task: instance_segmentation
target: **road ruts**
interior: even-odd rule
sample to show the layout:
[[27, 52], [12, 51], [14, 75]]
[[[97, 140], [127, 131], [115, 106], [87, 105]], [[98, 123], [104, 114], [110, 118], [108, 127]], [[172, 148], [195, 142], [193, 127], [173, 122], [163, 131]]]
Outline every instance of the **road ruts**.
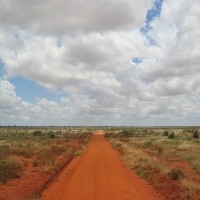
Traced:
[[63, 171], [58, 179], [58, 181], [51, 185], [47, 190], [43, 192], [42, 196], [42, 200], [110, 200], [160, 200], [160, 199], [155, 192], [145, 181], [140, 179], [134, 172], [128, 169], [122, 161], [120, 156], [110, 145], [106, 140], [102, 134], [102, 131], [98, 131], [93, 137], [88, 145], [87, 149], [83, 155], [79, 159], [76, 159]]

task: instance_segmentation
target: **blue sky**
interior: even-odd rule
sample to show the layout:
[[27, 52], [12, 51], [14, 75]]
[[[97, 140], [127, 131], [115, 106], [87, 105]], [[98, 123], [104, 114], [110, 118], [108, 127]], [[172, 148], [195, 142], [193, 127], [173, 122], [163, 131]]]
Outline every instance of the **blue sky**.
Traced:
[[[152, 8], [151, 8], [147, 11], [145, 23], [141, 28], [140, 30], [142, 34], [146, 37], [149, 42], [150, 45], [156, 45], [156, 41], [148, 34], [151, 29], [152, 29], [151, 24], [152, 21], [156, 19], [154, 18], [159, 18], [159, 17], [161, 13], [162, 9], [163, 0], [155, 0], [153, 4]], [[138, 64], [142, 62], [142, 58], [137, 58], [137, 57], [133, 59], [132, 58], [132, 62]]]
[[200, 43], [199, 39], [200, 31], [200, 5], [199, 0], [154, 0], [127, 0], [119, 1], [113, 0], [101, 1], [85, 0], [84, 5], [80, 6], [73, 0], [45, 1], [41, 1], [39, 6], [36, 1], [32, 1], [27, 4], [20, 0], [11, 0], [7, 2], [0, 1], [0, 117], [0, 125], [132, 125], [198, 125], [200, 121], [200, 105], [197, 100], [200, 92], [200, 75], [199, 71], [200, 55]]
[[141, 29], [141, 33], [146, 36], [146, 37], [148, 40], [150, 45], [156, 45], [156, 41], [148, 34], [151, 29], [152, 29], [151, 24], [151, 22], [160, 16], [162, 9], [163, 0], [155, 0], [153, 4], [152, 8], [147, 11], [145, 24]]
[[133, 61], [132, 62], [136, 64], [142, 63], [143, 59], [141, 58], [135, 58], [131, 60]]
[[[53, 92], [51, 90], [51, 92], [46, 89], [35, 82], [35, 81], [23, 78], [24, 77], [13, 77], [8, 79], [10, 83], [14, 85], [15, 87], [15, 91], [16, 95], [23, 99], [23, 100], [27, 102], [34, 103], [36, 100], [36, 98], [45, 98], [51, 100], [53, 100], [57, 102], [61, 100], [60, 99], [61, 97], [65, 97], [68, 95], [61, 90], [57, 90]], [[0, 77], [2, 77], [7, 74], [6, 73], [5, 64], [0, 59]]]
[[38, 84], [34, 81], [29, 80], [21, 77], [15, 77], [10, 79], [9, 78], [10, 83], [14, 85], [15, 87], [15, 91], [17, 95], [18, 96], [22, 98], [23, 100], [31, 103], [35, 103], [37, 97], [38, 98], [44, 98], [58, 102], [62, 96], [63, 97], [67, 96], [68, 95], [60, 91], [50, 92], [43, 87]]
[[151, 9], [150, 8], [147, 12], [146, 18], [145, 25], [146, 26], [142, 27], [141, 32], [144, 33], [148, 33], [148, 31], [152, 28], [150, 24], [152, 20], [153, 21], [156, 18], [160, 16], [162, 9], [163, 0], [155, 0]]

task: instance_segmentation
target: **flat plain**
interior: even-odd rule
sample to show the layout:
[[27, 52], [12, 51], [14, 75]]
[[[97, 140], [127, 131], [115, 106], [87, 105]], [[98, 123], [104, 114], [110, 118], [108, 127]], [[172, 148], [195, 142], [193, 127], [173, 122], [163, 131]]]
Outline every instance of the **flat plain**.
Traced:
[[47, 186], [51, 182], [55, 179], [62, 170], [73, 158], [82, 154], [92, 134], [88, 129], [73, 128], [59, 127], [1, 127], [0, 130], [0, 200], [12, 200], [35, 199], [39, 199], [40, 194]]
[[58, 200], [85, 199], [89, 200], [98, 199], [116, 199], [120, 200], [129, 199], [142, 199], [185, 200], [187, 199], [196, 200], [200, 199], [200, 150], [199, 127], [0, 127], [0, 200], [45, 200], [53, 198]]

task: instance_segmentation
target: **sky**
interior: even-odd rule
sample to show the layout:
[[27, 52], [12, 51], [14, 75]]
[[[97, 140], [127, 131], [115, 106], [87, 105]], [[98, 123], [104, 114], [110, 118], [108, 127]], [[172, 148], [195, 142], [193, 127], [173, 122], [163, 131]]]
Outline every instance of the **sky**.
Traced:
[[53, 125], [58, 126], [102, 126], [106, 125], [111, 126], [195, 126], [200, 125], [200, 31], [200, 0], [194, 0], [83, 0], [41, 0], [0, 0], [0, 125], [45, 126]]

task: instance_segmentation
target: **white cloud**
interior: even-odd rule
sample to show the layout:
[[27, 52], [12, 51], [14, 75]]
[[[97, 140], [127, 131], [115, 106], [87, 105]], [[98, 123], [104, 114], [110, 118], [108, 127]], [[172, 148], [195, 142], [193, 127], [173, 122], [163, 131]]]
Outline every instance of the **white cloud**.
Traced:
[[133, 2], [130, 0], [108, 0], [110, 1], [102, 0], [97, 1], [89, 0], [85, 0], [84, 2], [79, 0], [70, 0], [66, 1], [62, 0], [53, 1], [53, 0], [34, 1], [28, 0], [25, 2], [22, 0], [0, 0], [0, 14], [1, 24], [4, 29], [8, 29], [12, 26], [17, 26], [21, 29], [33, 29], [43, 33], [52, 34], [63, 34], [78, 31], [82, 32], [83, 31], [103, 31], [125, 29], [136, 27], [140, 25], [143, 21], [147, 9], [151, 6], [152, 0], [136, 0]]
[[6, 80], [0, 79], [0, 93], [3, 97], [3, 95], [12, 96], [16, 96], [15, 92], [14, 91], [15, 87]]
[[[122, 1], [118, 0], [84, 1], [46, 1], [0, 0], [0, 58], [5, 64], [6, 73], [0, 83], [0, 117], [3, 124], [33, 124], [48, 125], [52, 124], [65, 125], [105, 124], [126, 125], [147, 125], [154, 124], [161, 125], [170, 124], [179, 125], [194, 124], [198, 122], [199, 108], [198, 98], [200, 90], [200, 70], [199, 66], [200, 50], [199, 32], [200, 5], [197, 0], [179, 0], [175, 2], [171, 0], [164, 0], [161, 15], [149, 23], [152, 28], [147, 34], [155, 41], [157, 45], [150, 45], [148, 40], [139, 30], [144, 24], [147, 11], [152, 5], [153, 0]], [[36, 82], [50, 91], [61, 90], [68, 95], [56, 101], [50, 99], [36, 97], [35, 104], [26, 102], [15, 93], [15, 87], [8, 80], [18, 75]], [[140, 58], [142, 62], [137, 64], [130, 61], [135, 58]]]
[[149, 55], [141, 67], [140, 71], [140, 75], [143, 80], [150, 82], [153, 87], [158, 88], [159, 86], [160, 93], [167, 95], [172, 95], [187, 94], [199, 91], [198, 81], [199, 75], [199, 67], [198, 67], [200, 52], [198, 34], [199, 36], [199, 16], [200, 6], [197, 0], [189, 1], [175, 1], [167, 0], [163, 2], [163, 6], [161, 16], [153, 21], [151, 22], [152, 29], [149, 33], [152, 38], [156, 41], [157, 45], [152, 48], [149, 48]]
[[[66, 89], [69, 88], [69, 92], [71, 92], [70, 88], [75, 87], [77, 92], [78, 88], [87, 90], [104, 87], [118, 87], [120, 83], [116, 80], [116, 76], [126, 69], [125, 62], [131, 60], [133, 55], [140, 55], [142, 51], [136, 48], [141, 45], [143, 39], [138, 31], [130, 32], [122, 32], [116, 33], [110, 32], [102, 34], [97, 33], [93, 33], [86, 35], [82, 34], [74, 38], [65, 37], [62, 42], [62, 47], [58, 47], [55, 38], [32, 35], [29, 33], [19, 32], [16, 44], [20, 41], [23, 45], [9, 51], [9, 54], [5, 51], [5, 54], [2, 53], [2, 57], [7, 67], [7, 77], [19, 76], [23, 76], [29, 79], [34, 80], [49, 89], [54, 89], [59, 86], [60, 86]], [[102, 85], [98, 85], [100, 81]], [[15, 46], [13, 43], [11, 46]]]

